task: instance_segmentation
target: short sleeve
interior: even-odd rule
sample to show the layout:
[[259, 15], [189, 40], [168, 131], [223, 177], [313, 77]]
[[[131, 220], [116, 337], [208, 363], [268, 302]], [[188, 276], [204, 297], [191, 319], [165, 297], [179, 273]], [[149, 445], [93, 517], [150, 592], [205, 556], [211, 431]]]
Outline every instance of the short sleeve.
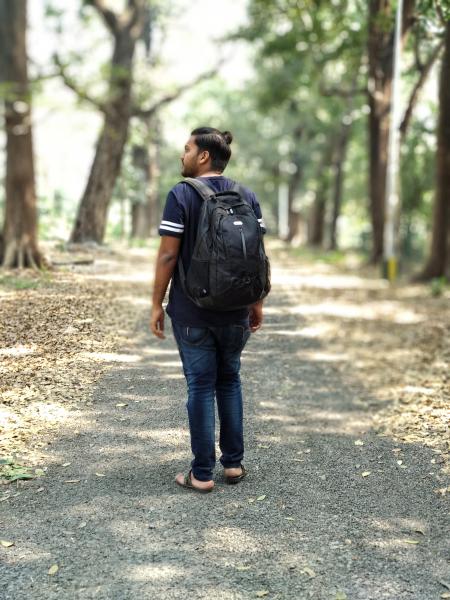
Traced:
[[181, 238], [184, 232], [185, 222], [185, 212], [183, 207], [178, 200], [177, 196], [172, 189], [168, 195], [166, 201], [161, 222], [159, 228], [159, 236], [169, 236]]
[[253, 210], [257, 218], [261, 228], [263, 234], [267, 233], [266, 232], [266, 226], [263, 217], [260, 205], [257, 199], [255, 194], [251, 191], [250, 196], [251, 202]]

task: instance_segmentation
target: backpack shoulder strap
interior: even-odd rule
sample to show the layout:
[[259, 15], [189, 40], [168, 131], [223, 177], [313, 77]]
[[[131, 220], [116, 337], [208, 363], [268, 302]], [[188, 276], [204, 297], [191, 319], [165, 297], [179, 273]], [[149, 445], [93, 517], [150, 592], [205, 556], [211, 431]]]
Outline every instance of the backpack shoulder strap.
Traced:
[[231, 191], [238, 192], [244, 202], [250, 205], [250, 204], [248, 200], [247, 195], [242, 185], [237, 182], [234, 182], [233, 187], [232, 185]]
[[199, 193], [203, 200], [207, 201], [210, 197], [217, 193], [209, 187], [209, 186], [199, 179], [195, 178], [186, 178], [182, 180], [193, 188]]

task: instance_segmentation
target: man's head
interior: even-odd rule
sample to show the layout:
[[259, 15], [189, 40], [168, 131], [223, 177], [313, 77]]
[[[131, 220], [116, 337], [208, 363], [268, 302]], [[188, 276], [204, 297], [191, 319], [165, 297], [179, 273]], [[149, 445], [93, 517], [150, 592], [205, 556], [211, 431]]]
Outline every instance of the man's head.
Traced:
[[231, 155], [230, 145], [233, 138], [232, 134], [228, 131], [222, 132], [216, 129], [208, 127], [200, 127], [192, 131], [189, 139], [186, 143], [181, 160], [183, 165], [182, 174], [185, 177], [196, 177], [208, 172], [222, 173], [226, 167]]

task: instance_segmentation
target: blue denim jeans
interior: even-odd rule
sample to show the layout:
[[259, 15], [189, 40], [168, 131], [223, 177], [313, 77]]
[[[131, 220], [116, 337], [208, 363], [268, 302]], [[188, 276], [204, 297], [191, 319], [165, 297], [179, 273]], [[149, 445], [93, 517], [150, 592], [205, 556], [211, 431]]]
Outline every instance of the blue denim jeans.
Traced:
[[192, 452], [194, 456], [191, 465], [194, 477], [203, 481], [211, 480], [216, 461], [215, 446], [215, 399], [216, 397], [220, 424], [219, 446], [221, 451], [220, 463], [226, 468], [239, 467], [244, 456], [243, 425], [243, 408], [240, 375], [240, 361], [241, 353], [251, 333], [247, 322], [219, 327], [193, 327], [181, 325], [172, 320], [172, 327], [179, 351], [188, 388], [188, 399], [186, 405], [188, 413]]

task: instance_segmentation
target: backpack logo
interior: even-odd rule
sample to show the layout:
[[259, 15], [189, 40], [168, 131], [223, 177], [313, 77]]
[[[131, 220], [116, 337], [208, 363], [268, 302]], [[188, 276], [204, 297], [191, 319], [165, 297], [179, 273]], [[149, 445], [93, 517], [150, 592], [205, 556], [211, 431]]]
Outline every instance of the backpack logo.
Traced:
[[247, 200], [243, 189], [236, 183], [231, 190], [216, 192], [199, 179], [187, 178], [183, 181], [191, 186], [199, 193], [203, 200], [198, 226], [196, 240], [190, 265], [186, 274], [180, 256], [178, 262], [178, 269], [183, 292], [199, 307], [213, 310], [226, 311], [247, 307], [264, 298], [270, 292], [270, 264], [265, 252], [261, 224]]

